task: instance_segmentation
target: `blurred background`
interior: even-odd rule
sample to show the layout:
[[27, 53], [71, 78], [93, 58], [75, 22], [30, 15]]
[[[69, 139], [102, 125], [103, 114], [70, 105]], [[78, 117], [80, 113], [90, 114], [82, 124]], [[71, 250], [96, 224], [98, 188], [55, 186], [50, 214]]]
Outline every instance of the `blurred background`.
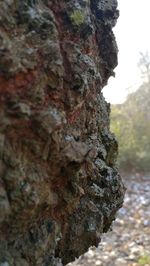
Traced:
[[118, 8], [120, 12], [120, 16], [114, 29], [114, 33], [116, 37], [117, 42], [119, 51], [118, 58], [118, 65], [115, 71], [116, 77], [109, 79], [108, 86], [103, 89], [104, 94], [106, 99], [113, 104], [119, 104], [124, 102], [128, 94], [138, 89], [143, 81], [141, 78], [140, 70], [138, 65], [140, 58], [140, 53], [146, 54], [145, 53], [150, 54], [150, 36], [149, 32], [150, 18], [150, 0], [118, 0]]
[[142, 266], [146, 266], [150, 265], [150, 36], [149, 32], [150, 18], [150, 0], [118, 0], [120, 15], [118, 22], [114, 30], [119, 48], [118, 63], [118, 67], [115, 69], [116, 77], [109, 80], [108, 85], [104, 89], [104, 95], [107, 101], [111, 103], [111, 131], [114, 132], [119, 143], [119, 149], [118, 166], [127, 189], [123, 208], [119, 211], [117, 219], [114, 223], [113, 231], [103, 237], [102, 242], [99, 247], [100, 253], [98, 264], [94, 265]]
[[140, 173], [150, 173], [150, 36], [149, 32], [150, 18], [150, 0], [124, 0], [126, 1], [120, 0], [118, 1], [120, 13], [120, 17], [114, 31], [117, 41], [119, 49], [118, 61], [119, 61], [118, 67], [115, 69], [116, 77], [109, 80], [108, 84], [103, 91], [106, 100], [112, 104], [111, 125], [111, 129], [116, 135], [119, 142], [119, 158], [118, 162], [120, 171]]
[[99, 265], [106, 266], [150, 266], [150, 34], [149, 30], [150, 22], [150, 0], [118, 0], [118, 7], [120, 11], [120, 17], [114, 31], [119, 49], [118, 66], [115, 70], [116, 78], [110, 78], [107, 86], [103, 89], [103, 93], [107, 101], [111, 103], [111, 131], [115, 133], [119, 143], [119, 149], [118, 166], [127, 189], [123, 207], [119, 211], [116, 220], [113, 225], [113, 231], [103, 235], [100, 245], [96, 250], [93, 246], [86, 254], [82, 256], [75, 262], [68, 265], [89, 266]]

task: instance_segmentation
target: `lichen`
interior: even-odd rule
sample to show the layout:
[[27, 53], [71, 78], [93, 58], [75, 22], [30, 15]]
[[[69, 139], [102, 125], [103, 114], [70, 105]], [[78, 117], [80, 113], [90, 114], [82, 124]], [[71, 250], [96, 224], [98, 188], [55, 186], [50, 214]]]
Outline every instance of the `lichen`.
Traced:
[[70, 17], [73, 24], [77, 26], [79, 26], [84, 23], [85, 19], [85, 14], [80, 10], [77, 10], [73, 11], [73, 12]]

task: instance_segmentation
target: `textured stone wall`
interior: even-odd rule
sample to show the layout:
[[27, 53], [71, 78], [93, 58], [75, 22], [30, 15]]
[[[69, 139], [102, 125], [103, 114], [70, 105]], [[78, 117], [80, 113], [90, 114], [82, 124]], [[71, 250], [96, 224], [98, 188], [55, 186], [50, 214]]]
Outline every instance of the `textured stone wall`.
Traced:
[[117, 64], [117, 46], [112, 30], [118, 16], [117, 0], [5, 0], [0, 2], [0, 266], [53, 266], [64, 265], [73, 260], [87, 250], [89, 246], [98, 244], [102, 233], [107, 231], [115, 217], [116, 211], [122, 206], [124, 191], [124, 187], [115, 165], [117, 153], [117, 143], [114, 136], [109, 129], [109, 120], [110, 106], [104, 99], [101, 91]]

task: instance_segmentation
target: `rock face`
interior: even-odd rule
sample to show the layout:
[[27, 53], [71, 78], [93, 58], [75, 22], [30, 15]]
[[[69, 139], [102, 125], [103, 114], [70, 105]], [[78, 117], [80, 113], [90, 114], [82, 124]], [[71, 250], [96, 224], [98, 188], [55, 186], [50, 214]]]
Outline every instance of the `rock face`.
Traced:
[[112, 29], [118, 16], [117, 0], [25, 0], [6, 0], [0, 2], [0, 266], [49, 266], [64, 265], [73, 260], [87, 250], [89, 246], [98, 244], [102, 233], [107, 231], [115, 217], [116, 211], [122, 206], [124, 191], [124, 187], [115, 165], [117, 153], [117, 143], [109, 128], [109, 118], [110, 106], [104, 99], [101, 91], [117, 64], [117, 48]]

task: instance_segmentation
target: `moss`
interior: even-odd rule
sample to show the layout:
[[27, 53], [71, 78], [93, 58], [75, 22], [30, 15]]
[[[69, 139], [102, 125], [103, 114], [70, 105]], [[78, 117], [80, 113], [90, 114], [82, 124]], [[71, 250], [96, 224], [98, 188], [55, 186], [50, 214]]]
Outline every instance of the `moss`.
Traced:
[[83, 24], [83, 23], [85, 19], [85, 15], [82, 11], [78, 10], [75, 10], [71, 15], [71, 20], [73, 24], [78, 26], [82, 24]]
[[146, 254], [144, 255], [142, 255], [138, 260], [138, 264], [142, 266], [146, 265], [150, 265], [150, 256]]

